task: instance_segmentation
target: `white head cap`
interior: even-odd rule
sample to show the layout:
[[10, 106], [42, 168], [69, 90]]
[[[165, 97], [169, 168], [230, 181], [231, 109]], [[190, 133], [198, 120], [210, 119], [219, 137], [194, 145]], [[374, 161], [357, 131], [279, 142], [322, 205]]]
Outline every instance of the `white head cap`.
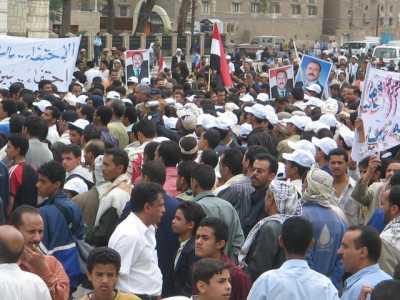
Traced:
[[311, 168], [314, 163], [315, 165], [315, 159], [313, 155], [309, 152], [305, 150], [296, 150], [292, 153], [283, 153], [282, 157], [286, 160], [289, 161], [294, 162], [302, 166], [307, 168]]

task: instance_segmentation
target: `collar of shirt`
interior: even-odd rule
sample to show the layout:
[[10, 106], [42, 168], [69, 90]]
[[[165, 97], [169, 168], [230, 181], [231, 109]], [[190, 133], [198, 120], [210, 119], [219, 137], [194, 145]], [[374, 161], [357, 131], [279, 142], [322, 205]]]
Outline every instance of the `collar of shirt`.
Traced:
[[363, 277], [369, 274], [375, 273], [380, 270], [378, 264], [374, 264], [372, 265], [371, 265], [362, 269], [345, 280], [345, 288], [347, 289], [351, 287], [352, 286]]
[[352, 177], [348, 176], [348, 183], [346, 187], [346, 188], [343, 189], [342, 193], [339, 198], [340, 200], [342, 199], [353, 190], [356, 184], [356, 182]]
[[280, 268], [282, 270], [286, 270], [296, 268], [310, 269], [309, 266], [305, 260], [299, 259], [290, 259], [286, 261], [285, 261]]
[[209, 197], [215, 197], [215, 194], [211, 191], [204, 191], [196, 195], [193, 199], [193, 201], [198, 201], [202, 199], [202, 198]]
[[145, 224], [143, 222], [135, 213], [131, 212], [128, 216], [127, 218], [128, 222], [129, 222], [136, 225], [137, 226], [131, 228], [137, 228], [139, 232], [146, 236], [149, 233], [155, 234], [155, 227], [152, 225], [148, 226]]

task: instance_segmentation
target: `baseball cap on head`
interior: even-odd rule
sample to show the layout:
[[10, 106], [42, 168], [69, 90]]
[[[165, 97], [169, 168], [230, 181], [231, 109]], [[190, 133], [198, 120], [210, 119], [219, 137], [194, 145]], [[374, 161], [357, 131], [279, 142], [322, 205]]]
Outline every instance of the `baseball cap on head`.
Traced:
[[247, 123], [244, 123], [240, 125], [240, 136], [242, 137], [246, 137], [251, 133], [253, 129], [251, 124]]
[[261, 102], [266, 102], [270, 100], [269, 95], [265, 93], [259, 93], [256, 98], [256, 100], [260, 101]]
[[84, 130], [87, 125], [89, 125], [89, 121], [88, 121], [84, 119], [77, 119], [76, 121], [72, 122], [68, 122], [68, 123], [70, 127], [74, 127], [82, 131]]
[[115, 101], [117, 100], [121, 100], [121, 97], [119, 93], [115, 91], [111, 91], [107, 93], [106, 98], [107, 100], [111, 100]]
[[246, 94], [239, 98], [240, 101], [244, 103], [252, 103], [254, 102], [254, 98], [253, 96], [249, 94]]
[[320, 117], [319, 121], [323, 123], [324, 123], [330, 127], [336, 128], [335, 127], [337, 126], [337, 122], [336, 117], [332, 114], [324, 114]]
[[339, 129], [339, 134], [343, 139], [347, 147], [351, 148], [353, 146], [354, 136], [355, 136], [354, 132], [350, 130], [347, 126], [342, 124]]
[[288, 142], [288, 146], [294, 150], [304, 150], [310, 152], [315, 158], [316, 153], [316, 149], [314, 145], [314, 144], [307, 140], [291, 141], [290, 139]]
[[41, 100], [37, 102], [33, 102], [32, 105], [36, 107], [43, 113], [46, 109], [47, 108], [52, 106], [52, 104], [47, 100]]
[[296, 150], [292, 153], [283, 153], [282, 157], [287, 161], [295, 162], [296, 163], [302, 166], [307, 168], [311, 168], [314, 163], [315, 165], [315, 159], [313, 155], [309, 152], [305, 150]]
[[302, 130], [303, 131], [307, 125], [308, 124], [312, 121], [311, 120], [309, 117], [305, 116], [299, 116], [295, 115], [290, 118], [286, 120], [285, 120], [287, 124], [292, 124], [300, 130]]
[[128, 78], [127, 82], [130, 83], [138, 84], [139, 82], [138, 78], [134, 76], [132, 76]]
[[198, 117], [197, 122], [197, 124], [207, 130], [211, 128], [217, 127], [217, 119], [215, 116], [208, 114], [202, 114]]
[[307, 91], [315, 92], [315, 93], [319, 94], [323, 91], [322, 90], [319, 84], [314, 83], [312, 84], [307, 87], [306, 88]]
[[337, 143], [332, 138], [326, 137], [319, 139], [316, 137], [312, 137], [312, 142], [316, 147], [320, 148], [322, 152], [326, 155], [329, 155], [330, 151], [331, 151], [337, 148]]

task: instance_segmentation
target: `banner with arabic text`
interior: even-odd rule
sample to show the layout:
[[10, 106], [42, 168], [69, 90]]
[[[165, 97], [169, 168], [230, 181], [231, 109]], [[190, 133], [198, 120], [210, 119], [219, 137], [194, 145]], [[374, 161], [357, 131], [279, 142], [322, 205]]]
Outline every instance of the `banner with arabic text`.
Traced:
[[53, 82], [60, 92], [67, 92], [69, 84], [72, 82], [73, 74], [75, 70], [75, 66], [79, 51], [80, 37], [53, 39], [48, 39], [26, 38], [2, 36], [0, 46], [0, 88], [8, 88], [13, 82], [22, 82], [27, 89], [38, 90], [38, 83], [42, 80], [49, 80]]
[[360, 112], [364, 127], [365, 138], [369, 152], [377, 153], [392, 148], [400, 143], [400, 73], [390, 72], [376, 69], [369, 66], [364, 84], [364, 89], [360, 105]]

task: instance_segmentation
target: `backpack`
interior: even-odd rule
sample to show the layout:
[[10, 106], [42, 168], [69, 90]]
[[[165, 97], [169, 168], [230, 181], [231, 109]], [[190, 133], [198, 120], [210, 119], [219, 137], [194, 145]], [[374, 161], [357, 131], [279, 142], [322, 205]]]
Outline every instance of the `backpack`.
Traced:
[[94, 183], [90, 181], [81, 175], [79, 174], [72, 174], [66, 178], [65, 182], [66, 182], [74, 178], [78, 178], [82, 179], [85, 183], [87, 186], [89, 191], [94, 185]]

